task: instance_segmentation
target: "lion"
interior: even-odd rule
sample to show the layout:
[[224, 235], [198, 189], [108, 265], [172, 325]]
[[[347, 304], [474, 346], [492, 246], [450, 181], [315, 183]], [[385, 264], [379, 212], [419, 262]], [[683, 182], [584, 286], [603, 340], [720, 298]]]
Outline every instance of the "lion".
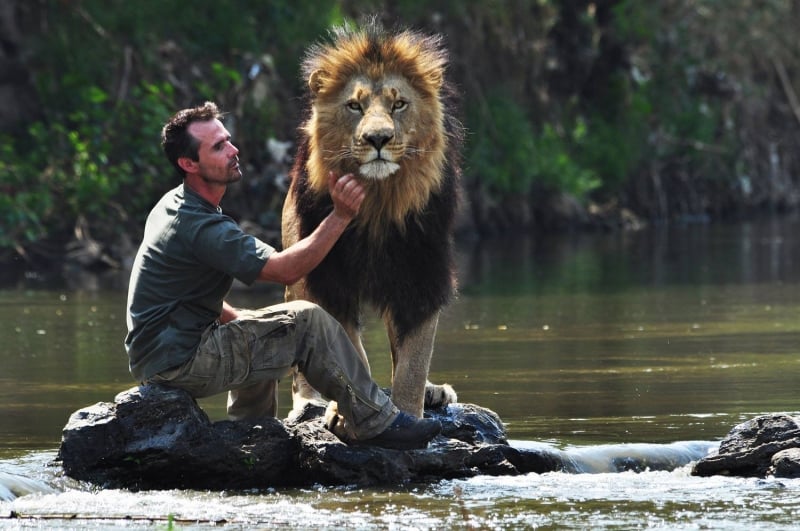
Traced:
[[[458, 401], [451, 385], [435, 385], [427, 381], [440, 312], [455, 294], [456, 284], [453, 261], [453, 227], [460, 193], [459, 149], [464, 137], [460, 125], [453, 112], [455, 91], [445, 77], [447, 55], [440, 36], [423, 34], [409, 29], [388, 32], [373, 19], [358, 28], [348, 24], [332, 29], [329, 40], [309, 47], [301, 69], [309, 90], [309, 115], [299, 130], [298, 148], [291, 174], [291, 182], [282, 213], [282, 242], [285, 247], [308, 235], [333, 208], [327, 187], [327, 172], [356, 175], [367, 191], [359, 213], [321, 264], [299, 282], [286, 288], [286, 300], [305, 299], [318, 303], [341, 323], [369, 369], [369, 363], [361, 338], [362, 305], [370, 304], [382, 315], [390, 344], [392, 364], [391, 398], [399, 409], [421, 418], [425, 407], [435, 408]], [[296, 372], [293, 385], [293, 412], [322, 397]]]

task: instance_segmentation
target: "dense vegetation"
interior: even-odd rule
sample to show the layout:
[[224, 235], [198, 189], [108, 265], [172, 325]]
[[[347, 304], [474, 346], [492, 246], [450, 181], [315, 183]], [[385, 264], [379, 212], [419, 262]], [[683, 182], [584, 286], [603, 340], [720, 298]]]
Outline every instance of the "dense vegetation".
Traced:
[[303, 109], [298, 68], [304, 49], [340, 21], [376, 12], [388, 26], [400, 24], [444, 34], [451, 52], [451, 73], [462, 93], [462, 118], [469, 132], [464, 154], [464, 174], [469, 208], [464, 227], [483, 234], [505, 229], [550, 230], [571, 226], [619, 226], [643, 220], [715, 220], [770, 209], [795, 208], [800, 193], [798, 142], [800, 103], [794, 89], [800, 76], [800, 44], [793, 37], [800, 21], [800, 4], [790, 0], [666, 0], [654, 3], [635, 0], [441, 0], [437, 2], [342, 0], [247, 0], [178, 2], [103, 0], [11, 0], [1, 15], [16, 29], [0, 39], [0, 65], [15, 65], [14, 87], [35, 104], [14, 121], [0, 109], [0, 257], [17, 253], [31, 260], [61, 251], [63, 243], [89, 230], [113, 259], [127, 251], [109, 244], [137, 239], [147, 211], [158, 196], [176, 183], [157, 146], [161, 124], [175, 110], [210, 98], [230, 113], [229, 125], [247, 167], [247, 181], [227, 195], [224, 208], [237, 218], [275, 229], [281, 201], [286, 160], [275, 160], [267, 148], [267, 140], [292, 141]]

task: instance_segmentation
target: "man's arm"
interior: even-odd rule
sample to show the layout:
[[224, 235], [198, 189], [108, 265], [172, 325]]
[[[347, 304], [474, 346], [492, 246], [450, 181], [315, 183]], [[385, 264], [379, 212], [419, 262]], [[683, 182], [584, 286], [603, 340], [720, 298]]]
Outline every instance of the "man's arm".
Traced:
[[272, 253], [259, 276], [259, 280], [278, 282], [285, 285], [291, 285], [303, 278], [319, 264], [332, 248], [359, 210], [365, 194], [361, 185], [351, 173], [338, 178], [331, 172], [329, 176], [329, 189], [334, 209], [311, 234], [282, 251]]

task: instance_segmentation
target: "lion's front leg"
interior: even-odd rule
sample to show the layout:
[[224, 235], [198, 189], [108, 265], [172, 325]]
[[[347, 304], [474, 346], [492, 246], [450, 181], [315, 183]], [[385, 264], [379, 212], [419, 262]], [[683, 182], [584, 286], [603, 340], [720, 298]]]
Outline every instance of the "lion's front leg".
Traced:
[[400, 341], [390, 316], [385, 317], [392, 353], [393, 370], [392, 375], [392, 400], [399, 409], [421, 418], [425, 408], [437, 408], [457, 401], [457, 395], [449, 384], [437, 385], [427, 381], [439, 317], [438, 313], [408, 334]]

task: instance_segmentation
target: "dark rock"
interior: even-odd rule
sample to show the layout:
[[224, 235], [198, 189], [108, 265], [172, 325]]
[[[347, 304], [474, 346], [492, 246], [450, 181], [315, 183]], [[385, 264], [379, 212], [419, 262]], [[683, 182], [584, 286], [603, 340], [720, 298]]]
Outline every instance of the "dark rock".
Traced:
[[[747, 477], [764, 477], [768, 475], [791, 474], [793, 469], [800, 467], [800, 460], [791, 466], [787, 460], [798, 458], [796, 453], [776, 455], [783, 451], [800, 447], [800, 426], [797, 418], [783, 414], [772, 414], [757, 417], [734, 427], [721, 443], [717, 453], [699, 460], [693, 467], [692, 474], [698, 476], [725, 475]], [[780, 462], [779, 467], [774, 464], [776, 456]], [[795, 477], [790, 475], [782, 477]]]
[[789, 448], [791, 449], [782, 450], [773, 455], [770, 468], [768, 474], [776, 477], [787, 478], [800, 478], [800, 448]]
[[425, 450], [401, 451], [345, 444], [326, 429], [321, 416], [322, 408], [289, 423], [265, 416], [256, 423], [243, 421], [221, 421], [213, 423], [191, 397], [183, 391], [161, 386], [146, 385], [118, 394], [114, 403], [99, 403], [73, 413], [64, 429], [57, 460], [68, 476], [106, 487], [137, 489], [159, 489], [182, 488], [211, 490], [323, 485], [350, 485], [361, 486], [404, 483], [473, 476], [478, 474], [507, 475], [562, 470], [563, 462], [557, 452], [514, 448], [508, 445], [504, 426], [495, 412], [469, 404], [455, 404], [425, 413], [442, 421], [444, 431]]
[[254, 488], [275, 483], [287, 484], [292, 477], [291, 462], [284, 457], [298, 452], [298, 442], [277, 419], [266, 418], [258, 424], [223, 421], [212, 424], [205, 413], [185, 391], [150, 385], [135, 388], [119, 394], [113, 403], [100, 403], [73, 413], [64, 429], [58, 457], [67, 475], [106, 486], [136, 489], [202, 488], [207, 489], [237, 489]]
[[435, 418], [441, 422], [443, 427], [442, 435], [446, 437], [460, 440], [472, 444], [486, 443], [491, 444], [507, 444], [505, 429], [501, 420], [493, 411], [468, 404], [452, 404], [446, 408], [428, 411], [428, 416]]

